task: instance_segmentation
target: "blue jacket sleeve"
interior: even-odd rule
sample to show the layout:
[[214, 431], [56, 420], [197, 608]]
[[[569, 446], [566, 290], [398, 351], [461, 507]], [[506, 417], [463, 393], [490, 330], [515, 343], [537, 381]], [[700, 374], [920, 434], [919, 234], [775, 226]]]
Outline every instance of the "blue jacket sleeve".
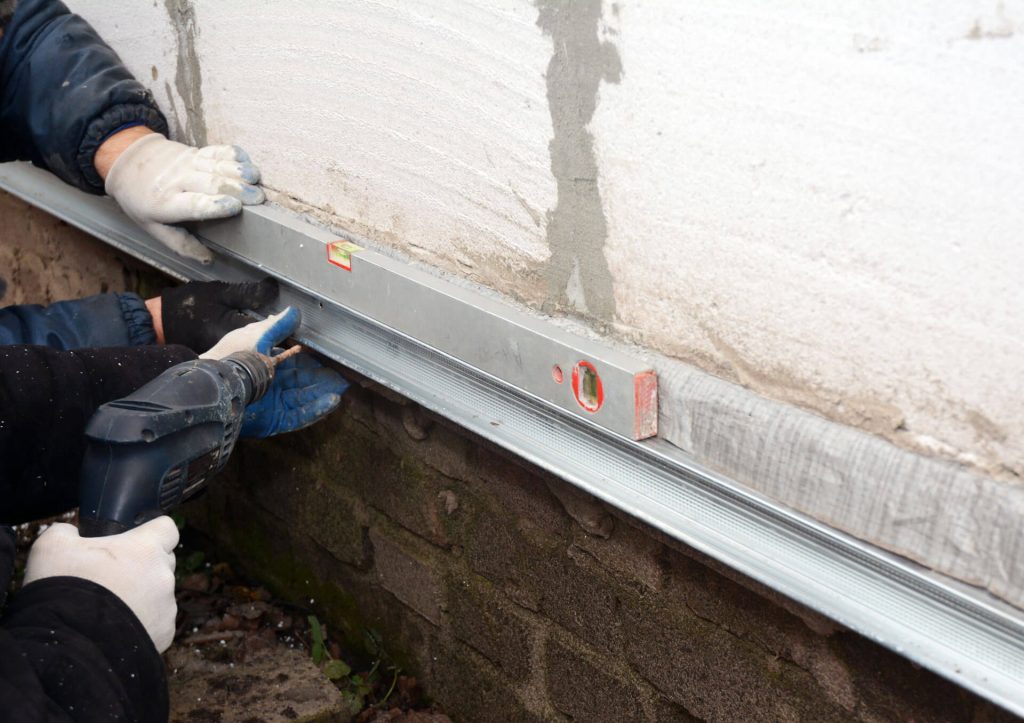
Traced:
[[9, 306], [0, 310], [0, 345], [38, 345], [60, 350], [153, 344], [156, 340], [151, 317], [141, 297], [128, 293], [108, 293], [77, 300], [57, 302], [48, 306], [30, 305]]
[[95, 151], [109, 135], [125, 125], [142, 124], [166, 136], [167, 124], [149, 91], [128, 72], [112, 49], [104, 43], [92, 27], [57, 0], [0, 0], [0, 6], [15, 7], [0, 38], [0, 161], [28, 160], [53, 172], [63, 180], [86, 191], [102, 195], [103, 183], [93, 165]]

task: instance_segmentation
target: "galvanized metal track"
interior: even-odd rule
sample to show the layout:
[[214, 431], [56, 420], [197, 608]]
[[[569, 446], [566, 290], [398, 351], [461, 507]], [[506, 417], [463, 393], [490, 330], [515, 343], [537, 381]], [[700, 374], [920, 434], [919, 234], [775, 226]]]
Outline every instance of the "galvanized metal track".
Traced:
[[[843, 534], [761, 496], [704, 467], [674, 447], [657, 439], [639, 442], [594, 423], [593, 419], [462, 359], [424, 343], [415, 326], [399, 330], [400, 320], [375, 318], [372, 294], [358, 310], [340, 303], [334, 292], [324, 293], [319, 277], [305, 277], [277, 253], [282, 234], [308, 235], [311, 243], [322, 243], [324, 232], [274, 209], [247, 209], [242, 218], [199, 229], [218, 255], [213, 266], [201, 266], [170, 253], [129, 222], [108, 199], [90, 197], [67, 188], [47, 174], [20, 164], [0, 166], [0, 187], [172, 275], [185, 279], [253, 279], [269, 273], [284, 281], [282, 304], [298, 305], [305, 319], [300, 341], [567, 480], [678, 539], [1016, 713], [1024, 716], [1024, 615], [1021, 611]], [[471, 329], [476, 346], [499, 348], [508, 328], [501, 305], [484, 304], [494, 318]], [[439, 279], [430, 279], [425, 298], [438, 293], [438, 304], [473, 304], [477, 296], [463, 289], [455, 294]], [[403, 276], [403, 266], [391, 260], [390, 272]], [[270, 233], [280, 223], [288, 229]]]

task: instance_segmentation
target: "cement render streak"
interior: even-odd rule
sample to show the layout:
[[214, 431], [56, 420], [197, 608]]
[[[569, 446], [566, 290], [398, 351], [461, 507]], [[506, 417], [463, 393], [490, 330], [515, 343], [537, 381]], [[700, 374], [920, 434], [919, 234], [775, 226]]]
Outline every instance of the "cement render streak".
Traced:
[[[606, 324], [615, 319], [615, 305], [612, 275], [604, 253], [608, 230], [600, 194], [593, 136], [588, 127], [596, 109], [600, 82], [618, 83], [622, 76], [621, 60], [614, 44], [599, 39], [598, 27], [601, 16], [601, 0], [589, 0], [567, 3], [556, 0], [538, 0], [538, 26], [553, 39], [554, 50], [546, 73], [547, 95], [554, 135], [549, 145], [552, 172], [557, 182], [557, 204], [547, 215], [547, 238], [552, 255], [545, 271], [548, 283], [547, 307], [557, 309], [570, 307]], [[570, 288], [576, 273], [583, 299], [574, 299]]]
[[[207, 131], [203, 110], [202, 73], [196, 46], [197, 23], [195, 9], [191, 0], [165, 0], [165, 5], [176, 35], [177, 45], [177, 61], [175, 79], [175, 86], [185, 106], [185, 127], [181, 129], [192, 145], [201, 146], [207, 145]], [[173, 98], [172, 94], [168, 92], [169, 97]]]

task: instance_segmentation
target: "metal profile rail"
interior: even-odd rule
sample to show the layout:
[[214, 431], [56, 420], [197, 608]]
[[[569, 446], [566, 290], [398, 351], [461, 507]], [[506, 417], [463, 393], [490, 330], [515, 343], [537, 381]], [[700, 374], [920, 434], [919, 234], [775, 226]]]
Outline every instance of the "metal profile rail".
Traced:
[[[218, 260], [206, 267], [171, 254], [128, 221], [109, 199], [91, 197], [64, 186], [52, 176], [22, 164], [0, 165], [0, 187], [176, 277], [194, 279], [253, 279], [269, 273], [283, 280], [282, 303], [294, 304], [303, 311], [302, 342], [565, 479], [693, 547], [1018, 714], [1024, 715], [1024, 613], [983, 593], [944, 578], [775, 503], [706, 468], [662, 440], [634, 441], [462, 360], [425, 344], [412, 333], [399, 331], [373, 317], [372, 308], [355, 311], [275, 267], [272, 239], [249, 237], [243, 254], [212, 242]], [[229, 243], [235, 229], [251, 222], [274, 223], [280, 212], [267, 209], [246, 210], [242, 220], [223, 222], [199, 232], [205, 238]], [[310, 225], [307, 230], [313, 239], [324, 232]], [[472, 303], [472, 295], [459, 295], [460, 303]]]

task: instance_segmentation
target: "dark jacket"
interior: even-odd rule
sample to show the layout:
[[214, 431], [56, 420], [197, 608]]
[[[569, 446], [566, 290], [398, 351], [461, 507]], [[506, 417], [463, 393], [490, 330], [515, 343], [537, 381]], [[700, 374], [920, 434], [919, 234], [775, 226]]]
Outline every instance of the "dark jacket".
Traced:
[[[66, 304], [11, 309], [0, 315], [0, 335], [5, 340], [38, 346], [0, 346], [0, 522], [17, 522], [56, 514], [77, 505], [78, 472], [84, 447], [83, 427], [99, 404], [127, 395], [171, 365], [196, 357], [186, 347], [115, 346], [150, 342], [153, 329], [140, 299], [129, 295], [108, 295]], [[120, 599], [95, 583], [67, 576], [36, 581], [5, 601], [13, 570], [14, 546], [9, 530], [0, 529], [0, 706], [4, 720], [165, 720], [169, 712], [162, 660], [138, 619]], [[108, 136], [125, 126], [143, 124], [166, 135], [167, 124], [151, 96], [86, 22], [55, 0], [0, 0], [0, 160], [30, 160], [87, 192], [103, 193], [103, 184], [93, 165], [94, 152]]]
[[[0, 619], [0, 708], [4, 721], [160, 721], [168, 718], [168, 697], [162, 661], [140, 621], [119, 598], [95, 583], [80, 578], [56, 577], [35, 581], [10, 598]], [[0, 528], [0, 607], [3, 603], [13, 571], [14, 539], [9, 528]]]
[[[141, 623], [121, 600], [101, 586], [82, 579], [63, 577], [35, 581], [13, 596], [0, 616], [0, 707], [4, 720], [97, 720], [162, 721], [168, 717], [168, 698], [162, 661]], [[55, 515], [77, 505], [79, 471], [84, 450], [84, 425], [100, 404], [127, 395], [174, 364], [194, 358], [194, 353], [181, 346], [117, 347], [68, 351], [38, 346], [4, 346], [0, 348], [0, 522], [14, 523]], [[0, 528], [0, 606], [11, 577], [14, 551], [11, 538]]]
[[[181, 346], [111, 346], [153, 339], [152, 321], [141, 299], [133, 294], [107, 294], [47, 306], [14, 306], [0, 310], [0, 339], [13, 345], [0, 346], [0, 522], [15, 523], [55, 515], [78, 505], [78, 472], [84, 451], [84, 426], [99, 405], [128, 394], [176, 363], [194, 358], [194, 353]], [[169, 712], [162, 661], [140, 622], [121, 600], [102, 587], [83, 579], [63, 577], [41, 580], [25, 587], [3, 608], [14, 562], [13, 538], [1, 528], [0, 535], [0, 705], [6, 720], [165, 720]]]
[[151, 317], [140, 297], [129, 293], [110, 293], [43, 306], [35, 305], [10, 306], [0, 309], [0, 523], [17, 523], [60, 513], [77, 506], [78, 469], [84, 450], [83, 427], [99, 405], [130, 393], [171, 365], [196, 357], [183, 346], [150, 346], [155, 339]]
[[[55, 0], [0, 0], [0, 141], [0, 161], [27, 160], [48, 169], [68, 183], [91, 193], [103, 194], [103, 182], [93, 166], [94, 152], [109, 135], [125, 126], [143, 124], [166, 136], [167, 124], [149, 91], [128, 72], [112, 49], [103, 42], [89, 24]], [[3, 28], [5, 9], [14, 5], [14, 11]]]
[[55, 515], [76, 507], [78, 503], [78, 477], [85, 446], [84, 427], [100, 404], [126, 396], [174, 364], [196, 358], [195, 353], [183, 346], [156, 346], [93, 348], [68, 351], [39, 346], [0, 346], [0, 523], [13, 524]]
[[20, 344], [39, 345], [65, 350], [93, 347], [127, 346], [153, 344], [156, 340], [152, 320], [143, 300], [134, 293], [107, 293], [70, 301], [57, 302], [44, 307], [39, 305], [16, 305], [0, 309], [0, 345]]
[[[0, 707], [4, 720], [94, 720], [161, 721], [168, 717], [168, 698], [162, 661], [141, 623], [121, 600], [101, 586], [82, 579], [63, 577], [35, 581], [13, 596], [0, 616]], [[84, 426], [99, 405], [127, 395], [174, 364], [194, 358], [194, 353], [181, 346], [118, 347], [67, 351], [38, 346], [4, 346], [0, 348], [0, 522], [13, 523], [55, 515], [77, 505], [79, 472], [84, 448]], [[0, 528], [0, 607], [11, 578], [14, 552], [11, 536]]]

